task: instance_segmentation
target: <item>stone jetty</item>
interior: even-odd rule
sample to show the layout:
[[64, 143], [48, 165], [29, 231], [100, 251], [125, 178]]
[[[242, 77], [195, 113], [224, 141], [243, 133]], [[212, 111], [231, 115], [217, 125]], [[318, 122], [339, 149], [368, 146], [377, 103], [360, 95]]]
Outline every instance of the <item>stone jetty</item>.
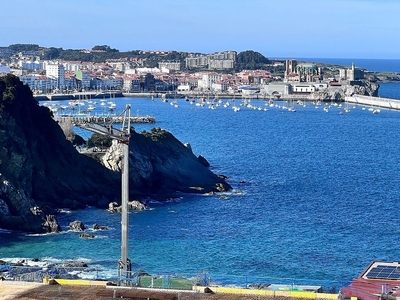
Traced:
[[[122, 123], [123, 121], [123, 116], [81, 116], [75, 115], [77, 116], [54, 116], [54, 119], [58, 122], [68, 122], [73, 124], [84, 123], [102, 124], [107, 123], [107, 124], [112, 123]], [[146, 115], [147, 116], [131, 116], [130, 118], [130, 122], [133, 123], [155, 123], [156, 121], [154, 116], [150, 116]]]

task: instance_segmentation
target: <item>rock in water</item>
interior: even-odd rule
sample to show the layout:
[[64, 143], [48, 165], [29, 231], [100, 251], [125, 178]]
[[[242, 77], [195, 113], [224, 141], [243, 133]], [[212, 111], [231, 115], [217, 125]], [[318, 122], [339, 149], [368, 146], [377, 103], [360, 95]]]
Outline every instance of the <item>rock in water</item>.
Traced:
[[61, 228], [56, 219], [54, 215], [46, 215], [46, 219], [42, 226], [43, 231], [47, 233], [57, 233], [61, 231]]
[[108, 230], [108, 227], [106, 226], [101, 226], [96, 223], [94, 223], [93, 226], [93, 230]]
[[79, 236], [79, 238], [87, 239], [91, 239], [95, 238], [95, 236], [91, 234], [85, 233], [81, 233]]
[[[131, 210], [143, 210], [147, 209], [147, 206], [139, 201], [135, 200], [128, 202], [128, 209]], [[122, 207], [117, 205], [119, 204], [117, 202], [113, 202], [109, 204], [109, 206], [108, 211], [114, 213], [119, 213], [122, 211]]]
[[69, 225], [70, 230], [80, 232], [85, 230], [85, 226], [81, 221], [75, 220], [77, 221], [70, 222]]

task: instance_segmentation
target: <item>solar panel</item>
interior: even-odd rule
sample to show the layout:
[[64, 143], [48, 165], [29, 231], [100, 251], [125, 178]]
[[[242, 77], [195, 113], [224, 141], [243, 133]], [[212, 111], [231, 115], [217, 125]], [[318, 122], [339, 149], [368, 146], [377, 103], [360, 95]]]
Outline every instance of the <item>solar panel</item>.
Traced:
[[393, 273], [388, 276], [388, 279], [396, 280], [400, 279], [400, 275], [397, 271], [396, 273]]
[[365, 276], [370, 279], [385, 279], [396, 280], [400, 280], [400, 270], [397, 266], [377, 265], [377, 266], [370, 269]]

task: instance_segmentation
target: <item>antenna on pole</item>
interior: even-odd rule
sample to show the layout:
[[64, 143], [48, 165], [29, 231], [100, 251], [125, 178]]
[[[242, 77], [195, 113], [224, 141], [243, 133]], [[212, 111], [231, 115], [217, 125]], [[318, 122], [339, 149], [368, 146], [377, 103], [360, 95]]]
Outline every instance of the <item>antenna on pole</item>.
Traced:
[[131, 262], [128, 256], [128, 230], [129, 222], [128, 213], [129, 191], [129, 143], [131, 126], [130, 124], [131, 118], [130, 111], [131, 107], [128, 103], [119, 117], [123, 116], [121, 129], [115, 129], [112, 125], [116, 119], [108, 124], [101, 125], [92, 123], [77, 123], [75, 126], [97, 133], [108, 136], [113, 139], [117, 140], [121, 145], [123, 158], [122, 162], [121, 189], [121, 209], [122, 207], [121, 216], [121, 257], [118, 263], [118, 268], [119, 280], [126, 283], [130, 279], [132, 274]]

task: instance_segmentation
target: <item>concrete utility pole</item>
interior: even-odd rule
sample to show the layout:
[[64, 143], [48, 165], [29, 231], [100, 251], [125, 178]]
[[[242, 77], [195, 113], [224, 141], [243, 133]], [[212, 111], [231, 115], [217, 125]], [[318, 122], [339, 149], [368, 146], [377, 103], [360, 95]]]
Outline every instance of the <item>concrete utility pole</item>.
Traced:
[[107, 125], [102, 125], [91, 123], [74, 124], [77, 126], [84, 129], [107, 136], [118, 141], [121, 145], [123, 157], [122, 164], [121, 203], [122, 207], [121, 218], [121, 257], [118, 264], [119, 277], [121, 281], [127, 281], [131, 276], [131, 262], [128, 257], [128, 230], [129, 222], [128, 213], [129, 191], [129, 155], [130, 123], [130, 105], [128, 104], [120, 116], [123, 116], [122, 126], [120, 130], [113, 128], [111, 123]]

